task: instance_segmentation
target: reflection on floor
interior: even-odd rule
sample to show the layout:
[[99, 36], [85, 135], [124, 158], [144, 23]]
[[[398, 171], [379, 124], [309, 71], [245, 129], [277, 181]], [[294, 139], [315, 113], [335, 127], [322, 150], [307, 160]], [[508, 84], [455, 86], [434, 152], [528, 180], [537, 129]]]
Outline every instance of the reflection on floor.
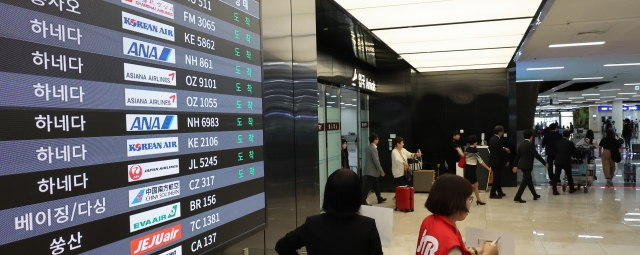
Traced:
[[[534, 171], [537, 192], [543, 197], [535, 202], [527, 189], [523, 198], [528, 202], [524, 204], [514, 203], [513, 199], [517, 188], [504, 188], [507, 198], [500, 200], [490, 200], [486, 197], [482, 199], [488, 203], [484, 206], [472, 205], [471, 211], [466, 220], [457, 224], [464, 238], [466, 226], [512, 232], [516, 237], [516, 255], [539, 254], [558, 254], [605, 255], [640, 254], [640, 188], [623, 182], [622, 175], [623, 164], [619, 164], [614, 180], [615, 188], [604, 188], [606, 181], [602, 172], [601, 161], [597, 160], [597, 180], [592, 188], [586, 194], [581, 191], [573, 194], [563, 193], [558, 196], [553, 196], [546, 175], [546, 169], [537, 162]], [[410, 213], [394, 212], [394, 223], [392, 247], [384, 249], [385, 254], [400, 255], [415, 254], [419, 227], [424, 217], [430, 214], [424, 206], [428, 193], [416, 194], [416, 211]], [[392, 193], [387, 193], [382, 196], [389, 198], [387, 202], [376, 206], [393, 208]], [[633, 163], [640, 163], [640, 156], [636, 156]], [[368, 201], [375, 201], [375, 197], [372, 193]]]

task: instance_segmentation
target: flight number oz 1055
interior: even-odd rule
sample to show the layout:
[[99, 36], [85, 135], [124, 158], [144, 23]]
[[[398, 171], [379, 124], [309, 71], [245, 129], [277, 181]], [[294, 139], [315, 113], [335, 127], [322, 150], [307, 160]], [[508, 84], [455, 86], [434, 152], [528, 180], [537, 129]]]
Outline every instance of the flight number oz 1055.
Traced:
[[216, 84], [216, 80], [214, 79], [205, 78], [201, 77], [193, 76], [188, 75], [187, 77], [186, 75], [186, 83], [188, 86], [197, 87], [216, 89], [217, 89]]
[[186, 99], [187, 106], [192, 107], [213, 108], [217, 108], [217, 99], [213, 98], [203, 98], [195, 97], [191, 96]]
[[191, 159], [189, 170], [193, 170], [201, 168], [206, 168], [216, 166], [218, 162], [217, 157], [218, 156], [212, 156], [210, 157], [203, 157], [199, 159], [199, 165], [196, 161], [196, 159]]

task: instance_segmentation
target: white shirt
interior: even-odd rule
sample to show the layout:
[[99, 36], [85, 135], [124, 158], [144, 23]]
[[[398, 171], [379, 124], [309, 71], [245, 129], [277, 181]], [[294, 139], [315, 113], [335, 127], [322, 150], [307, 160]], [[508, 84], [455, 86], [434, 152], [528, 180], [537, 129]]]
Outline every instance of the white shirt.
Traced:
[[393, 149], [391, 154], [392, 166], [392, 171], [394, 178], [398, 178], [404, 176], [404, 162], [407, 162], [407, 159], [412, 158], [413, 158], [414, 154], [409, 152], [405, 149], [403, 147], [402, 152], [398, 151], [398, 149]]

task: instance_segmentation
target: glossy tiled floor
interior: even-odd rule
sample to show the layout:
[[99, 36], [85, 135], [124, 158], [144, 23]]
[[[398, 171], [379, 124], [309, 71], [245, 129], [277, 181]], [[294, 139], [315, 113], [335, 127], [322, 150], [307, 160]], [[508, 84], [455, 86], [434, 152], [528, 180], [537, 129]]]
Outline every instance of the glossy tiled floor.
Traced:
[[[565, 193], [553, 197], [545, 175], [545, 168], [539, 164], [534, 171], [538, 192], [542, 196], [541, 200], [533, 201], [531, 194], [526, 190], [523, 199], [528, 201], [524, 204], [514, 203], [513, 198], [517, 188], [504, 188], [507, 198], [500, 200], [485, 200], [488, 205], [482, 206], [472, 205], [471, 211], [466, 220], [457, 224], [464, 238], [466, 226], [512, 232], [516, 237], [516, 255], [539, 254], [559, 254], [606, 255], [640, 254], [640, 189], [628, 184], [626, 188], [622, 178], [622, 164], [618, 164], [618, 169], [614, 182], [615, 188], [604, 188], [604, 176], [598, 159], [598, 181], [586, 194], [581, 191], [573, 194]], [[415, 254], [419, 227], [424, 217], [430, 214], [423, 205], [429, 194], [416, 194], [416, 211], [411, 213], [394, 212], [394, 222], [392, 248], [384, 248], [385, 254], [402, 255]], [[389, 198], [387, 202], [377, 206], [393, 208], [392, 193], [387, 193], [382, 196]], [[633, 163], [640, 163], [640, 156], [636, 156]], [[374, 201], [375, 197], [371, 195], [369, 201]]]

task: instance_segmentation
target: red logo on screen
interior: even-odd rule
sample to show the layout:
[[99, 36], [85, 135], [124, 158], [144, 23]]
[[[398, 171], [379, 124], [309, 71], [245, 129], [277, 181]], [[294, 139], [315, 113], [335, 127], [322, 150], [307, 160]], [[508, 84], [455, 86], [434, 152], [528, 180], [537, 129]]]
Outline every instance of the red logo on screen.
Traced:
[[129, 175], [132, 180], [138, 180], [142, 177], [143, 171], [142, 167], [138, 165], [133, 165], [129, 170]]
[[178, 224], [171, 227], [163, 229], [141, 237], [134, 239], [130, 242], [131, 250], [131, 255], [136, 255], [149, 252], [153, 250], [157, 249], [167, 244], [175, 241], [181, 238], [181, 224]]

